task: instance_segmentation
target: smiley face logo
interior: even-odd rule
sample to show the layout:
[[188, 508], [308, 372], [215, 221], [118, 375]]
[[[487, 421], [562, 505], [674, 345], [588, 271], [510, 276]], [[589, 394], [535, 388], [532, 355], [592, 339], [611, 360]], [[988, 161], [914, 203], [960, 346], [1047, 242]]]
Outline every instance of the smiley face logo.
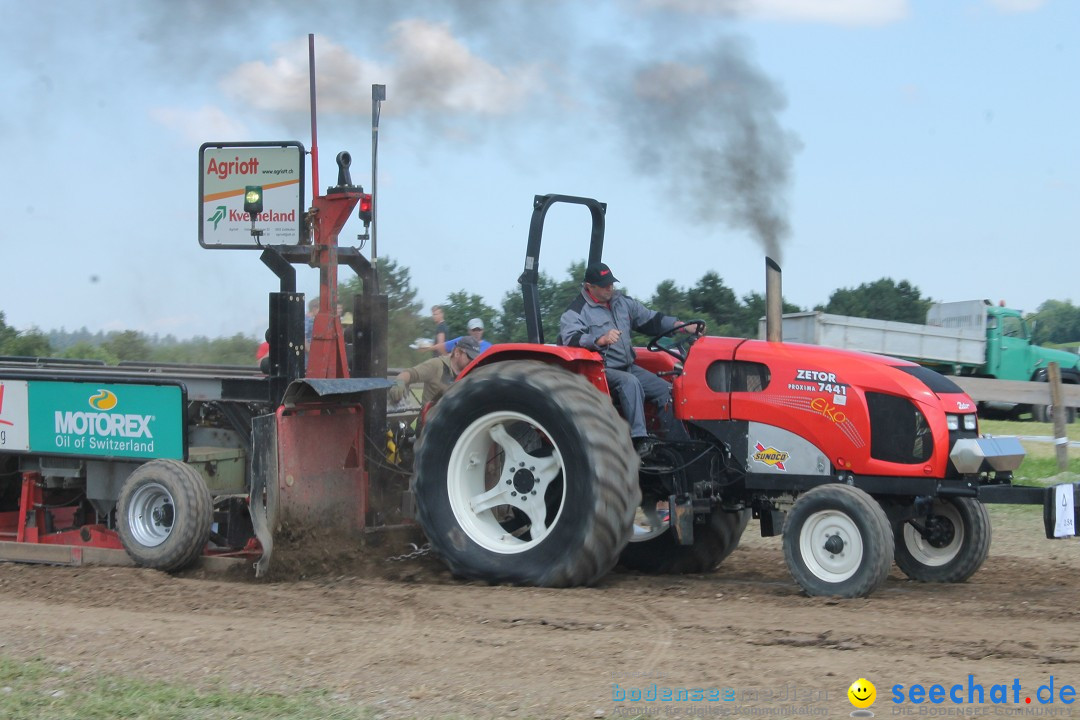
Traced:
[[870, 707], [876, 701], [876, 688], [872, 683], [864, 678], [860, 678], [852, 683], [848, 690], [848, 696], [851, 703], [854, 707], [862, 709]]

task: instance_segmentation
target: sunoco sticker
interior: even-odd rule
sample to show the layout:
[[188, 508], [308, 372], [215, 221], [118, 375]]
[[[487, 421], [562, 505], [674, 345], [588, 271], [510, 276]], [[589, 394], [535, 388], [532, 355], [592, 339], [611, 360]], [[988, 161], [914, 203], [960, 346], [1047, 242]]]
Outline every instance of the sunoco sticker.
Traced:
[[94, 456], [183, 459], [183, 398], [179, 386], [125, 385], [32, 381], [28, 383], [30, 451]]

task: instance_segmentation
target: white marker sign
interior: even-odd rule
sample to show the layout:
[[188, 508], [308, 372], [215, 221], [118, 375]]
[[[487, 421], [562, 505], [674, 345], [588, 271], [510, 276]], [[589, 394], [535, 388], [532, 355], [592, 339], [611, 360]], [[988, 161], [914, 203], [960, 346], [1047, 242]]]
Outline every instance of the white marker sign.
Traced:
[[1054, 500], [1055, 506], [1054, 521], [1054, 537], [1070, 537], [1076, 535], [1074, 501], [1074, 484], [1062, 484], [1054, 487], [1055, 495]]

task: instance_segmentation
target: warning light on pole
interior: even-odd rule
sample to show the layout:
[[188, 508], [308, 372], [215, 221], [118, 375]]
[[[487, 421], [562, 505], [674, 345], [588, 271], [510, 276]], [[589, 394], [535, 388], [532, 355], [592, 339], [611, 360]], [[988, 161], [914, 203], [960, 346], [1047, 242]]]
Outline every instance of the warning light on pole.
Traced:
[[246, 186], [244, 198], [244, 211], [249, 215], [251, 223], [250, 233], [256, 244], [261, 246], [260, 238], [262, 237], [264, 231], [256, 228], [256, 217], [263, 212], [263, 186]]
[[246, 186], [245, 190], [244, 205], [244, 211], [251, 216], [253, 222], [257, 215], [261, 214], [263, 210], [263, 186]]
[[359, 201], [359, 216], [366, 228], [371, 224], [373, 215], [373, 200], [371, 194], [361, 193]]

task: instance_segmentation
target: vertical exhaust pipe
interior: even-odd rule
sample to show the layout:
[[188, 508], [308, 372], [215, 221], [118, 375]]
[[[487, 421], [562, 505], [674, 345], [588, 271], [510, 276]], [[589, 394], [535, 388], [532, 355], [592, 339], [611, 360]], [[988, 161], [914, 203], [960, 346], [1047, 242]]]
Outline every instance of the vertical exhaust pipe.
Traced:
[[782, 342], [782, 272], [780, 267], [772, 258], [766, 257], [766, 339], [770, 342]]

